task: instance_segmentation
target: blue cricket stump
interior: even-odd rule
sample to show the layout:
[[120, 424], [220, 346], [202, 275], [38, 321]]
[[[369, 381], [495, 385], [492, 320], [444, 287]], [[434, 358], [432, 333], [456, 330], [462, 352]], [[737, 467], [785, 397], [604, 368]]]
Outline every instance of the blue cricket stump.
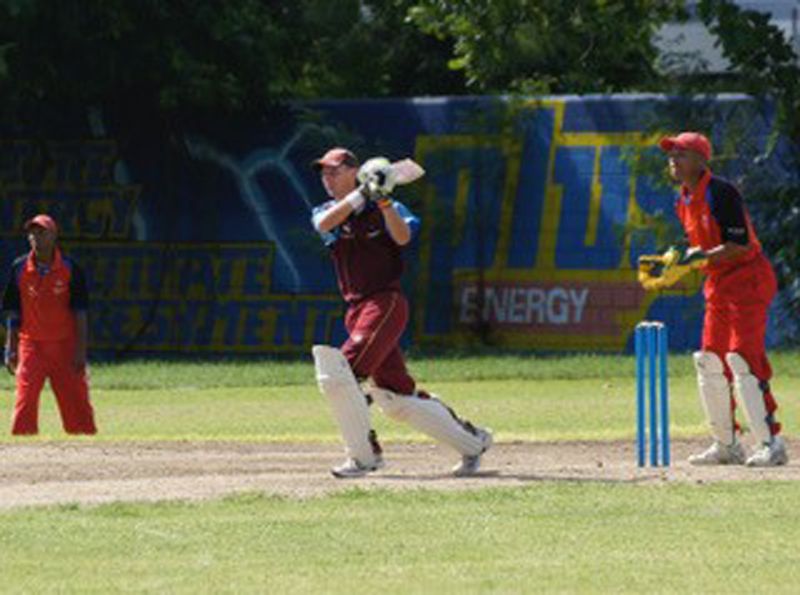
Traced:
[[670, 466], [670, 440], [668, 378], [668, 330], [663, 322], [644, 321], [636, 325], [634, 338], [636, 361], [636, 410], [637, 462], [639, 467], [644, 467], [647, 460], [648, 438], [649, 433], [649, 466]]

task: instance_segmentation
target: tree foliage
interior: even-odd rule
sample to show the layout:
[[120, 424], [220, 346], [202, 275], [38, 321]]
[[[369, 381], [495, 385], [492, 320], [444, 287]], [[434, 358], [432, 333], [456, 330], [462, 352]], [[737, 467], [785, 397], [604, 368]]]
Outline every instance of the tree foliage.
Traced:
[[0, 95], [9, 114], [30, 105], [46, 103], [65, 111], [71, 108], [127, 106], [130, 113], [149, 109], [160, 112], [201, 111], [218, 115], [256, 113], [273, 102], [292, 98], [435, 93], [456, 93], [463, 89], [462, 76], [447, 69], [450, 46], [419, 31], [405, 19], [409, 1], [307, 0], [105, 0], [0, 0]]
[[506, 92], [514, 90], [524, 92], [563, 93], [612, 92], [651, 89], [661, 85], [662, 77], [656, 68], [658, 54], [653, 35], [664, 22], [684, 15], [682, 0], [577, 0], [566, 2], [559, 0], [422, 0], [410, 10], [410, 17], [421, 29], [444, 39], [453, 39], [455, 56], [449, 65], [465, 72], [469, 87], [481, 92]]
[[776, 132], [787, 135], [796, 142], [800, 142], [800, 69], [797, 55], [781, 29], [771, 23], [769, 14], [753, 10], [744, 9], [729, 0], [701, 0], [698, 4], [698, 13], [731, 64], [732, 79], [727, 83], [737, 90], [747, 92], [755, 97], [768, 98], [774, 102], [777, 108]]

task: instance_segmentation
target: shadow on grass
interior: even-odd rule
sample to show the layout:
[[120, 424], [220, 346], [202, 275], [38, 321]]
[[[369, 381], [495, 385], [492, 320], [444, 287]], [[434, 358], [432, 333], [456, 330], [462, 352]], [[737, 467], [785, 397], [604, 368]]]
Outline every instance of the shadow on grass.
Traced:
[[650, 475], [624, 478], [602, 477], [595, 477], [583, 475], [565, 474], [530, 473], [512, 473], [508, 474], [493, 470], [479, 472], [471, 477], [458, 478], [446, 473], [430, 474], [384, 474], [371, 476], [375, 479], [426, 484], [431, 484], [442, 481], [463, 482], [478, 480], [491, 480], [490, 487], [502, 487], [506, 485], [516, 485], [520, 483], [577, 483], [619, 485], [630, 484], [651, 483], [660, 476]]

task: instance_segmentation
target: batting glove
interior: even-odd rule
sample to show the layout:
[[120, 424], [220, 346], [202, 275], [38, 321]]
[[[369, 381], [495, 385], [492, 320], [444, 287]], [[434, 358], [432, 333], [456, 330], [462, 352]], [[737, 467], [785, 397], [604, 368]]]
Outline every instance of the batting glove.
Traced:
[[360, 167], [357, 177], [369, 198], [376, 201], [386, 197], [393, 191], [397, 182], [395, 173], [388, 159], [381, 157], [376, 157], [368, 160]]

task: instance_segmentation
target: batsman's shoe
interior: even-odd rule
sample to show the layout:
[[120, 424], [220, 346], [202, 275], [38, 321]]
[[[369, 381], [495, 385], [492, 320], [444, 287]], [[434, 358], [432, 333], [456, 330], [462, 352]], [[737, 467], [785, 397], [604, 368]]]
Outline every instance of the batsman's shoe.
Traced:
[[770, 443], [764, 444], [757, 448], [753, 454], [746, 460], [746, 465], [750, 467], [768, 467], [785, 465], [788, 461], [788, 456], [783, 439], [779, 436], [774, 436]]
[[331, 469], [332, 476], [343, 479], [363, 477], [369, 473], [379, 470], [385, 466], [383, 458], [379, 455], [372, 464], [366, 465], [353, 458], [349, 458], [342, 464]]
[[467, 477], [475, 475], [480, 470], [481, 459], [483, 455], [493, 444], [493, 436], [490, 431], [479, 428], [475, 428], [476, 435], [480, 438], [483, 446], [482, 451], [476, 455], [463, 455], [461, 462], [456, 465], [452, 471], [453, 475], [457, 477]]
[[725, 445], [718, 441], [716, 441], [705, 451], [699, 454], [692, 455], [688, 458], [688, 462], [693, 465], [701, 466], [708, 465], [740, 465], [745, 463], [746, 455], [741, 443], [736, 439], [731, 445]]

